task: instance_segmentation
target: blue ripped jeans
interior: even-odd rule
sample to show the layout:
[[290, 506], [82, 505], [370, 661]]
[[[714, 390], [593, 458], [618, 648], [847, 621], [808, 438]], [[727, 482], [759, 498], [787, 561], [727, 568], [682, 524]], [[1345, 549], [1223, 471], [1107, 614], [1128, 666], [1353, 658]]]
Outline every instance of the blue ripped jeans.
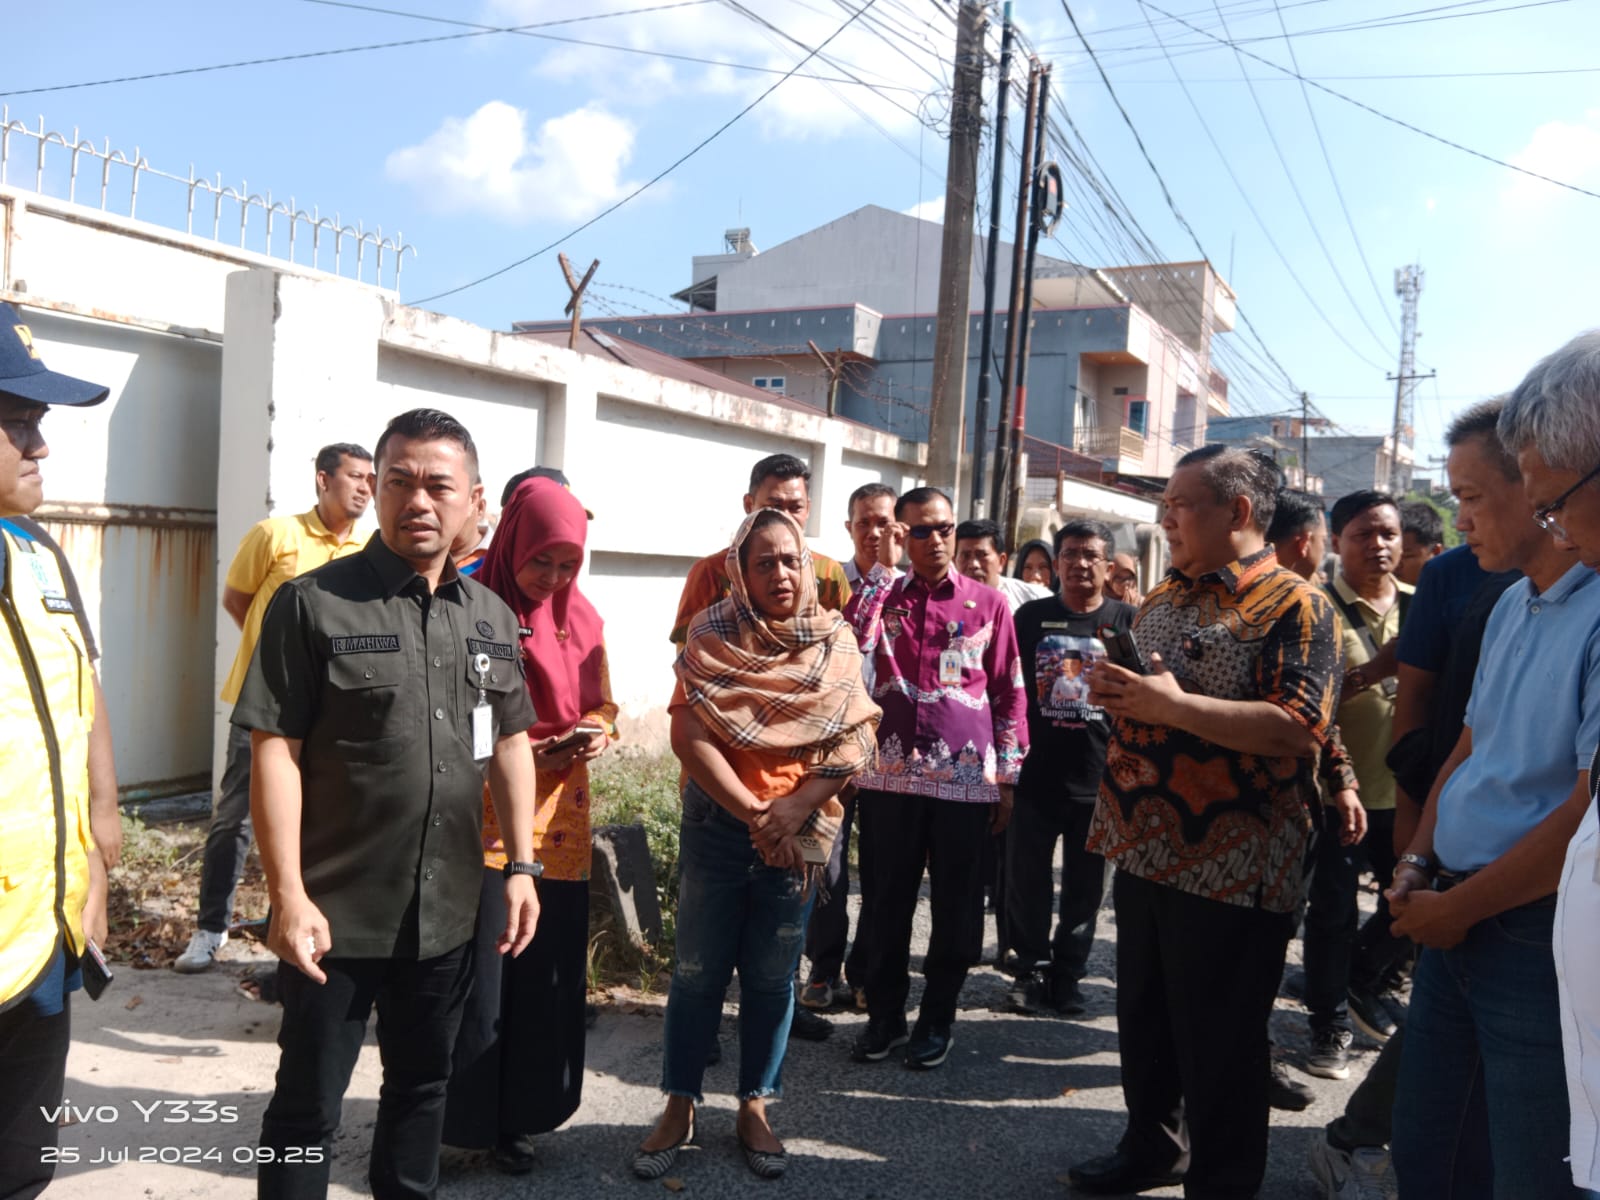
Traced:
[[811, 900], [802, 898], [802, 878], [794, 872], [767, 867], [752, 845], [748, 828], [716, 803], [692, 780], [684, 788], [680, 836], [677, 962], [670, 987], [664, 1033], [663, 1092], [701, 1101], [702, 1076], [720, 1024], [724, 997], [735, 967], [740, 980], [738, 1098], [742, 1100], [781, 1094], [782, 1067], [794, 1005], [793, 981], [803, 943]]

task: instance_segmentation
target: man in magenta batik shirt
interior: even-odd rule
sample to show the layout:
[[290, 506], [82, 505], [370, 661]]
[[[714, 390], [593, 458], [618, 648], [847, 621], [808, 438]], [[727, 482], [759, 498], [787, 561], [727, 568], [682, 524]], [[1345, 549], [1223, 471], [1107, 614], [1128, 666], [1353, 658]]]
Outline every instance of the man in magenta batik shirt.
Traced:
[[[883, 567], [874, 568], [844, 611], [858, 635], [872, 697], [882, 708], [877, 769], [857, 775], [861, 873], [871, 908], [863, 923], [869, 930], [868, 1028], [852, 1048], [858, 1062], [880, 1061], [904, 1046], [907, 1066], [929, 1070], [942, 1064], [950, 1049], [959, 990], [982, 945], [981, 849], [990, 834], [1003, 830], [1012, 810], [1012, 793], [1027, 745], [1026, 704], [1015, 631], [1005, 596], [952, 570], [955, 526], [950, 500], [935, 488], [916, 488], [901, 497], [881, 547], [884, 562], [897, 562], [903, 549], [913, 570], [896, 579]], [[924, 966], [926, 985], [916, 1026], [908, 1036], [906, 1019], [912, 923], [925, 864], [931, 884], [932, 932]]]

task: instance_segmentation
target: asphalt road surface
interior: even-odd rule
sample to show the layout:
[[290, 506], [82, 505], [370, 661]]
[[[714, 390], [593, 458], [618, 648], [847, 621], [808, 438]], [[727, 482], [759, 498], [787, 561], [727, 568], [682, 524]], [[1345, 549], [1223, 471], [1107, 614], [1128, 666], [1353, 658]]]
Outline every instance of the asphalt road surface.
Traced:
[[[951, 1056], [943, 1068], [922, 1074], [890, 1062], [868, 1066], [850, 1063], [847, 1051], [865, 1016], [838, 1014], [830, 1041], [792, 1042], [784, 1071], [785, 1098], [772, 1107], [774, 1127], [792, 1155], [788, 1175], [779, 1183], [758, 1184], [744, 1165], [733, 1133], [737, 987], [730, 995], [723, 1026], [727, 1058], [708, 1072], [697, 1146], [684, 1154], [669, 1177], [690, 1197], [747, 1197], [753, 1188], [833, 1200], [920, 1200], [950, 1196], [1068, 1197], [1067, 1166], [1113, 1147], [1123, 1127], [1112, 976], [1115, 928], [1107, 906], [1086, 987], [1090, 1012], [1072, 1021], [1003, 1012], [1007, 980], [988, 966], [974, 971], [965, 988]], [[233, 958], [202, 977], [124, 970], [98, 1005], [76, 996], [66, 1096], [72, 1110], [61, 1140], [63, 1161], [49, 1200], [120, 1200], [124, 1197], [253, 1197], [252, 1152], [276, 1063], [277, 1009], [243, 998], [233, 988], [246, 960]], [[665, 1184], [634, 1181], [628, 1167], [634, 1148], [659, 1112], [663, 998], [608, 1008], [589, 1033], [583, 1106], [565, 1128], [541, 1139], [537, 1169], [518, 1179], [499, 1174], [481, 1154], [445, 1151], [440, 1195], [447, 1198], [661, 1194]], [[1265, 1198], [1307, 1200], [1319, 1194], [1304, 1164], [1308, 1143], [1338, 1111], [1374, 1056], [1360, 1039], [1349, 1082], [1314, 1081], [1297, 1070], [1306, 1048], [1305, 1011], [1283, 999], [1274, 1018], [1274, 1037], [1295, 1074], [1316, 1087], [1317, 1103], [1304, 1113], [1274, 1113]], [[365, 1172], [380, 1076], [376, 1044], [370, 1035], [346, 1100], [334, 1156], [332, 1197], [366, 1196]], [[918, 953], [926, 938], [926, 899], [918, 912]]]

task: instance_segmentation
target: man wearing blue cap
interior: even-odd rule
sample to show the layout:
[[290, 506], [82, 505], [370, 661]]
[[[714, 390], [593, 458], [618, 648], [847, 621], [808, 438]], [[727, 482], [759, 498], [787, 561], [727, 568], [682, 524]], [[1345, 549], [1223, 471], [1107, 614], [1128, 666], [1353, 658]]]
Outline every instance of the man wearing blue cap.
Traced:
[[96, 697], [75, 603], [57, 558], [11, 518], [28, 515], [44, 501], [40, 462], [49, 453], [40, 426], [51, 405], [97, 405], [109, 394], [106, 388], [49, 371], [40, 358], [30, 331], [10, 305], [0, 304], [0, 684], [0, 1080], [0, 1198], [34, 1198], [48, 1185], [55, 1167], [45, 1160], [58, 1143], [58, 1126], [45, 1116], [61, 1104], [70, 1031], [67, 994], [81, 986], [80, 962], [106, 933], [105, 867], [91, 829], [89, 747]]

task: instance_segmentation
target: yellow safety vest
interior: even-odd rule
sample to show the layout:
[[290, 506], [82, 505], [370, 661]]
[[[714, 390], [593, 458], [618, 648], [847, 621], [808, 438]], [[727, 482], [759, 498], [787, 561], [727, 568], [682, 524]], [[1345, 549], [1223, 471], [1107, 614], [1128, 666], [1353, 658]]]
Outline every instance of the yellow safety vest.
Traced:
[[83, 951], [82, 912], [89, 884], [88, 853], [94, 846], [89, 817], [88, 740], [94, 713], [92, 670], [55, 555], [10, 523], [0, 520], [5, 567], [0, 594], [0, 1011], [28, 994], [52, 963], [63, 935], [74, 955]]

